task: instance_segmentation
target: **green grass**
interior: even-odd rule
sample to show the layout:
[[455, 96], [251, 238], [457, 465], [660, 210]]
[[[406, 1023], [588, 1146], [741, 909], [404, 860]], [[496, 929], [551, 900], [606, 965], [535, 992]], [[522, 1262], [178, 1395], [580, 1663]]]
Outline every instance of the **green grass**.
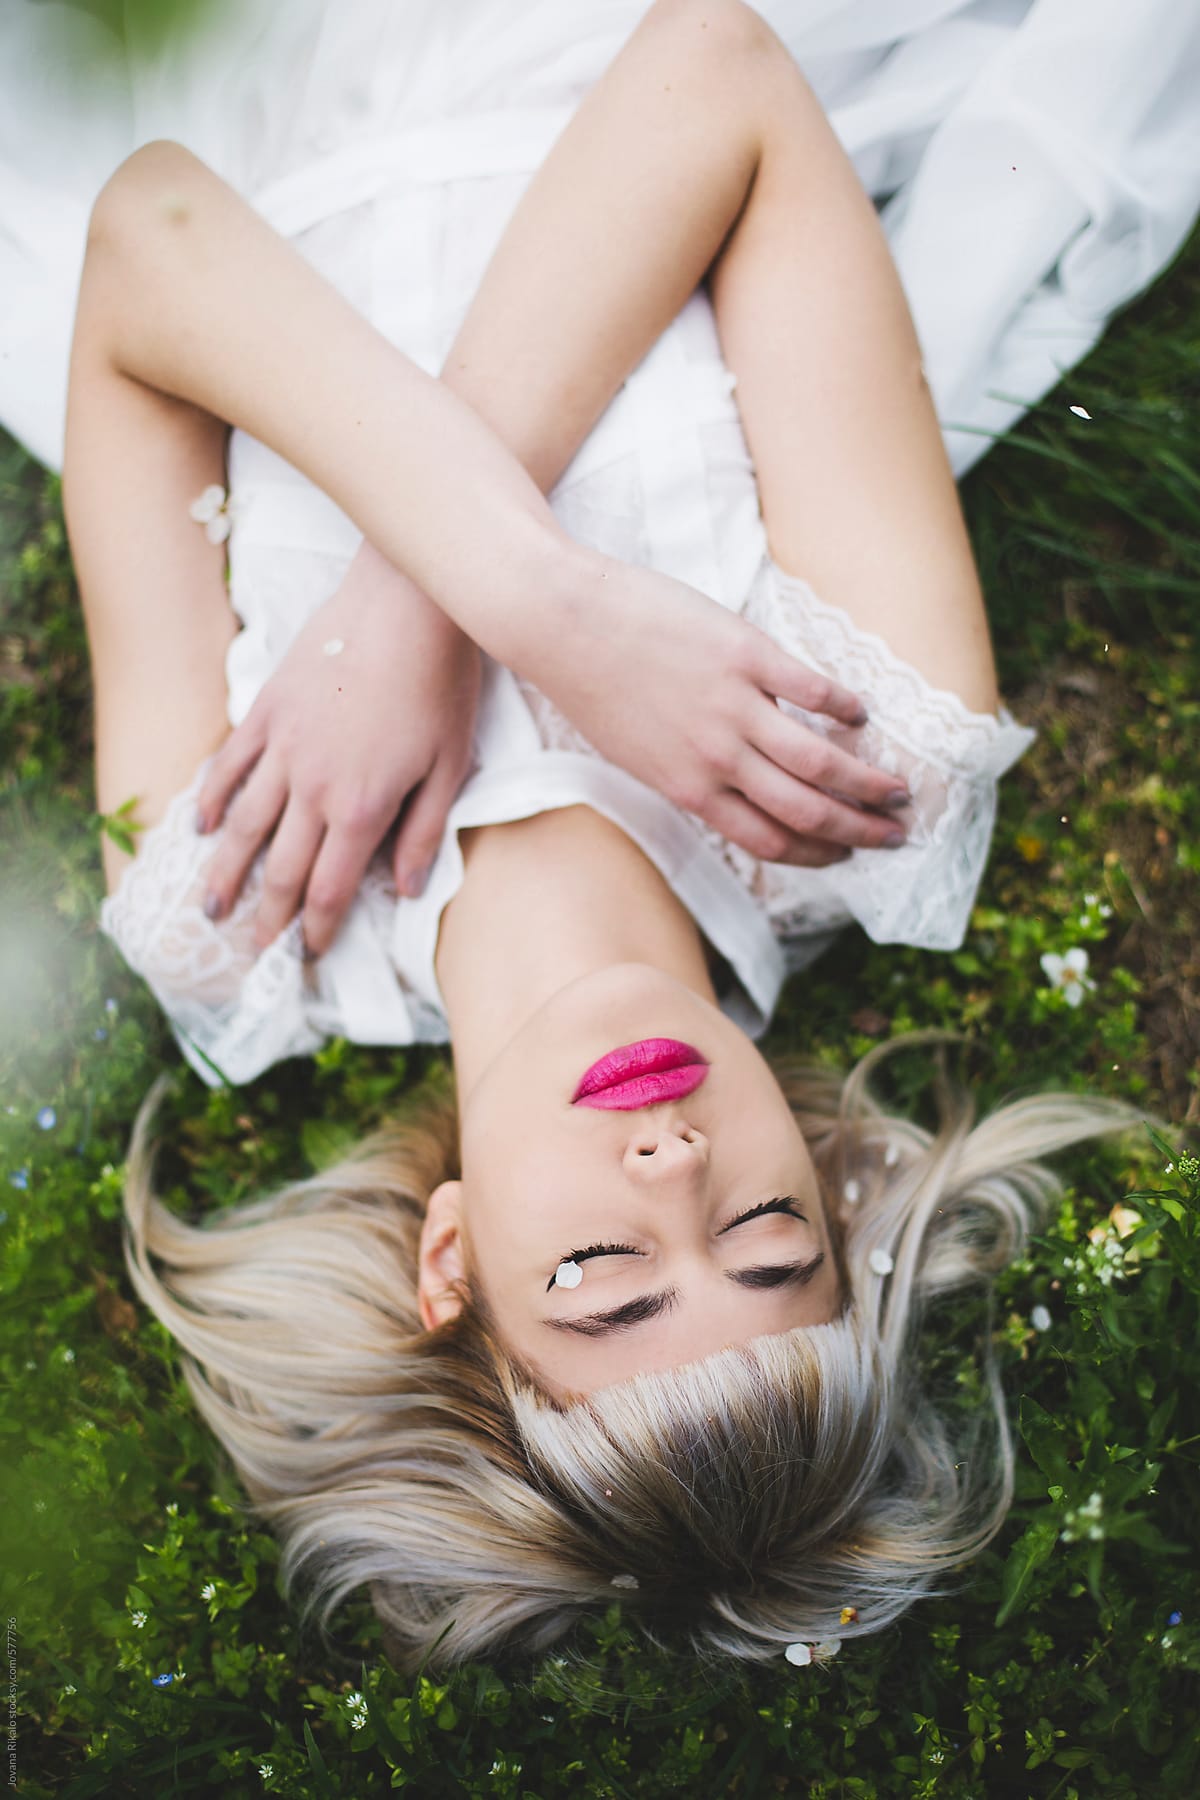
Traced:
[[[1061, 1216], [1000, 1284], [994, 1328], [1020, 1434], [1017, 1502], [1003, 1535], [960, 1587], [819, 1671], [779, 1665], [746, 1676], [648, 1651], [613, 1610], [582, 1631], [567, 1655], [413, 1682], [390, 1671], [365, 1603], [340, 1616], [336, 1657], [303, 1640], [277, 1591], [274, 1541], [250, 1522], [189, 1405], [171, 1340], [130, 1298], [119, 1249], [121, 1163], [134, 1110], [156, 1072], [181, 1061], [154, 1007], [96, 931], [99, 829], [91, 799], [85, 654], [55, 485], [9, 444], [0, 445], [0, 798], [4, 849], [0, 879], [0, 1354], [5, 1614], [14, 1621], [20, 1790], [33, 1796], [297, 1795], [699, 1795], [1149, 1797], [1193, 1792], [1200, 1635], [1198, 1556], [1200, 1172], [1172, 1143], [1085, 1150], [1062, 1164], [1070, 1185]], [[949, 957], [876, 947], [850, 935], [790, 995], [775, 1037], [841, 1063], [910, 1026], [952, 1026], [985, 1099], [1057, 1083], [1123, 1095], [1176, 1124], [1200, 1118], [1200, 648], [1200, 243], [964, 484], [1010, 704], [1040, 729], [1039, 743], [1005, 785], [994, 857], [964, 949]], [[369, 1128], [431, 1058], [332, 1046], [313, 1062], [285, 1065], [246, 1090], [209, 1092], [184, 1071], [168, 1115], [174, 1203], [210, 1208], [307, 1169], [339, 1127]], [[984, 1309], [964, 1302], [939, 1310], [925, 1333], [933, 1381], [971, 1408]], [[1143, 1226], [1117, 1280], [1087, 1236], [1133, 1188]], [[1086, 947], [1096, 988], [1075, 1011], [1042, 985], [1040, 953]], [[921, 1107], [921, 1068], [909, 1057], [893, 1077], [899, 1097]]]

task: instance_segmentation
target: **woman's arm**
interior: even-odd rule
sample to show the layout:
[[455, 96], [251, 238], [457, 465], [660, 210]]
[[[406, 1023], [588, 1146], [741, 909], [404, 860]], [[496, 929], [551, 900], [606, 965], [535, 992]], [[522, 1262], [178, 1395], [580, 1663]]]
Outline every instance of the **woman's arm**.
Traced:
[[[99, 202], [80, 295], [68, 430], [68, 513], [99, 667], [119, 669], [143, 617], [182, 574], [175, 540], [187, 524], [186, 501], [216, 475], [217, 418], [228, 414], [325, 486], [380, 548], [488, 649], [543, 687], [608, 756], [761, 855], [807, 860], [814, 835], [851, 843], [880, 843], [893, 825], [815, 791], [800, 772], [814, 758], [829, 785], [867, 805], [883, 801], [895, 783], [828, 749], [774, 706], [776, 693], [847, 719], [858, 711], [853, 698], [785, 656], [760, 633], [677, 583], [576, 548], [560, 532], [537, 488], [468, 407], [408, 363], [194, 158], [172, 146], [151, 146], [122, 168]], [[146, 483], [145, 470], [162, 451], [156, 435], [174, 399], [207, 419], [186, 459], [191, 475]], [[100, 756], [102, 796], [141, 790], [136, 733], [125, 732], [126, 750]], [[165, 509], [152, 534], [156, 554], [131, 581], [129, 563], [139, 558], [143, 491]], [[743, 754], [758, 741], [786, 759], [767, 783]], [[217, 638], [231, 632], [228, 611], [200, 605]], [[213, 556], [196, 578], [211, 594], [219, 573]], [[156, 790], [167, 788], [165, 758], [154, 758]]]

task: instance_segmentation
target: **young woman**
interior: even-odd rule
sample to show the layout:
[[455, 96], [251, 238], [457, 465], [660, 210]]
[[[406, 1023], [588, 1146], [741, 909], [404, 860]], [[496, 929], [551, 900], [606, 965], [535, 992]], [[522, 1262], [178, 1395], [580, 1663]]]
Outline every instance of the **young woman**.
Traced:
[[[147, 836], [129, 868], [110, 848], [106, 927], [161, 997], [195, 1066], [237, 1080], [338, 1030], [368, 1042], [451, 1036], [457, 1097], [420, 1095], [405, 1119], [335, 1170], [195, 1230], [152, 1200], [142, 1125], [128, 1195], [134, 1284], [186, 1349], [195, 1398], [324, 1614], [368, 1583], [397, 1657], [463, 1657], [512, 1640], [540, 1646], [617, 1587], [653, 1628], [747, 1657], [877, 1629], [985, 1542], [1004, 1515], [1012, 1460], [997, 1386], [993, 1454], [960, 1462], [911, 1365], [919, 1304], [1003, 1266], [1053, 1184], [1037, 1157], [1126, 1117], [1116, 1109], [1057, 1096], [1012, 1104], [977, 1127], [951, 1106], [937, 1139], [873, 1106], [862, 1083], [771, 1070], [754, 1045], [784, 977], [852, 916], [885, 941], [958, 942], [986, 851], [996, 780], [1027, 740], [998, 705], [980, 593], [909, 316], [872, 207], [790, 56], [748, 8], [658, 0], [516, 205], [524, 178], [446, 179], [420, 237], [388, 180], [301, 234], [303, 254], [381, 318], [378, 332], [186, 151], [154, 145], [118, 170], [95, 208], [73, 352], [64, 490], [96, 669], [98, 785], [105, 811], [136, 795]], [[188, 507], [221, 483], [229, 422], [230, 579]], [[446, 357], [440, 385], [401, 353]], [[399, 813], [389, 867], [374, 854]]]

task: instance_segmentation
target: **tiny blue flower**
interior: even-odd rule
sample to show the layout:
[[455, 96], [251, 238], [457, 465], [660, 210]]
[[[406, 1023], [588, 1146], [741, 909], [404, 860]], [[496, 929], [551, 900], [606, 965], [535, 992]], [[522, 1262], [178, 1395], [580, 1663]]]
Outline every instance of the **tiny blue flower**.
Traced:
[[39, 1128], [45, 1131], [53, 1130], [57, 1123], [57, 1113], [53, 1106], [45, 1106], [39, 1110], [36, 1116], [36, 1122]]
[[152, 1679], [152, 1684], [160, 1688], [168, 1686], [174, 1681], [174, 1675], [168, 1671], [155, 1676]]
[[29, 1168], [23, 1167], [10, 1174], [9, 1179], [12, 1187], [24, 1191], [28, 1189], [29, 1183]]
[[116, 999], [110, 996], [105, 999], [105, 1009], [108, 1014], [115, 1014], [118, 1010], [118, 1003]]
[[1182, 1623], [1183, 1617], [1182, 1612], [1177, 1609], [1171, 1612], [1168, 1617], [1167, 1622], [1168, 1627], [1176, 1627]]
[[93, 1033], [93, 1039], [97, 1042], [102, 1042], [106, 1040], [108, 1036], [107, 1030], [102, 1027], [97, 1027]]

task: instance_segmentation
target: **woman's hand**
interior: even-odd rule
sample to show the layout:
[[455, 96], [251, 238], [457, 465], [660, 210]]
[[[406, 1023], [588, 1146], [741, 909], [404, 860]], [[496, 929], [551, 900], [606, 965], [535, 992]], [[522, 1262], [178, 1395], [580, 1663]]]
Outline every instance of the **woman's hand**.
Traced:
[[521, 672], [545, 693], [601, 753], [762, 860], [818, 867], [845, 858], [853, 847], [899, 847], [906, 835], [894, 812], [910, 799], [902, 783], [838, 748], [777, 706], [776, 696], [845, 725], [861, 724], [866, 717], [858, 698], [783, 652], [765, 632], [676, 580], [588, 553], [582, 578], [571, 585], [557, 629], [522, 630]]
[[208, 916], [218, 919], [230, 909], [256, 856], [270, 839], [256, 930], [260, 944], [268, 944], [303, 906], [303, 931], [308, 952], [319, 955], [331, 945], [371, 858], [404, 809], [391, 861], [398, 893], [419, 894], [441, 839], [447, 814], [468, 770], [481, 673], [476, 646], [410, 581], [365, 544], [338, 591], [310, 618], [246, 717], [214, 757], [198, 800], [198, 830], [225, 829], [209, 870]]

